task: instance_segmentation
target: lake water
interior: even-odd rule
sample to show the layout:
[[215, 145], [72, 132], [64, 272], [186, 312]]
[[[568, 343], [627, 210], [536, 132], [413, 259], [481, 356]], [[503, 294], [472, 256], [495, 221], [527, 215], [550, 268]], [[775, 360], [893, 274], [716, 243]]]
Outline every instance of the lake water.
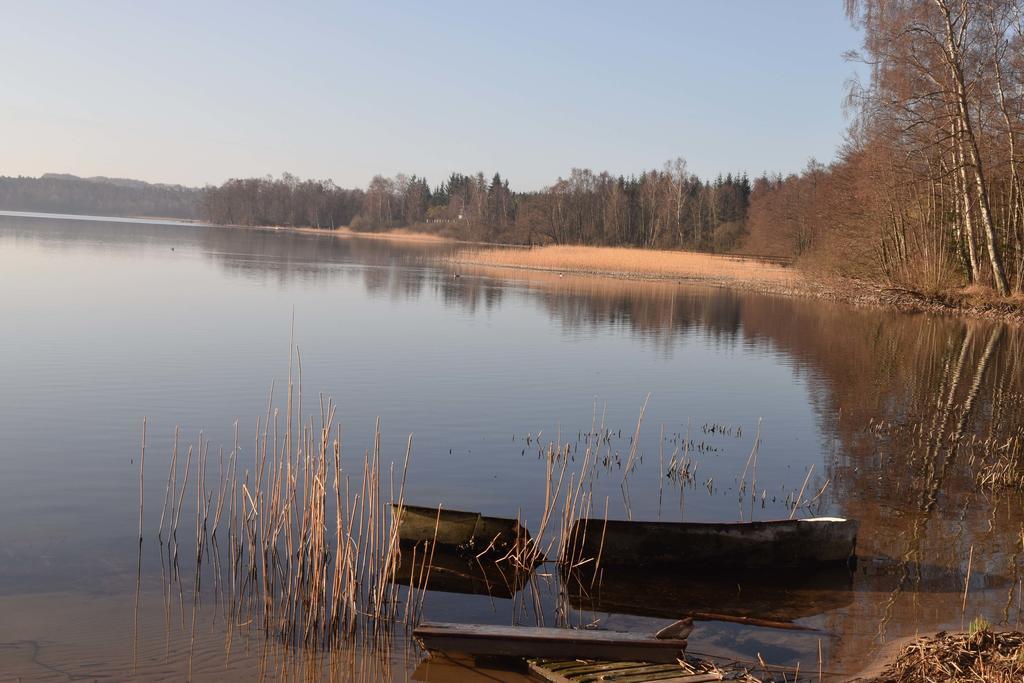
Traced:
[[[594, 508], [614, 518], [714, 521], [787, 518], [798, 495], [797, 516], [839, 515], [861, 520], [857, 571], [807, 586], [804, 576], [777, 590], [740, 594], [679, 576], [626, 587], [619, 601], [611, 583], [601, 603], [560, 602], [541, 589], [538, 602], [437, 590], [425, 596], [425, 618], [510, 624], [521, 609], [531, 616], [631, 629], [659, 628], [675, 609], [787, 618], [807, 630], [759, 628], [723, 620], [700, 621], [689, 642], [695, 652], [815, 670], [851, 674], [898, 637], [964, 625], [977, 617], [1014, 627], [1020, 620], [1024, 507], [1019, 493], [976, 483], [1001, 449], [1020, 448], [1023, 337], [1017, 327], [668, 283], [644, 283], [541, 274], [457, 270], [438, 261], [452, 245], [261, 230], [7, 214], [0, 219], [0, 680], [163, 679], [288, 678], [339, 670], [380, 677], [446, 680], [452, 671], [433, 669], [399, 636], [383, 670], [281, 648], [250, 628], [225, 626], [214, 596], [201, 592], [193, 627], [188, 595], [170, 602], [157, 531], [176, 426], [184, 443], [210, 442], [209, 471], [217, 471], [219, 447], [232, 448], [235, 421], [242, 435], [240, 459], [251, 463], [253, 438], [274, 382], [277, 404], [288, 377], [290, 334], [301, 356], [305, 410], [319, 416], [320, 393], [337, 402], [345, 456], [360, 462], [380, 418], [383, 461], [401, 466], [408, 436], [414, 434], [405, 501], [536, 521], [544, 504], [546, 469], [537, 445], [557, 440], [582, 454], [592, 425], [604, 423], [608, 458], [594, 485]], [[138, 546], [138, 465], [143, 418], [147, 423], [143, 549]], [[645, 400], [635, 469], [624, 492], [622, 469]], [[688, 462], [689, 478], [663, 476], [672, 460]], [[531, 579], [535, 585], [557, 580], [550, 568]]]

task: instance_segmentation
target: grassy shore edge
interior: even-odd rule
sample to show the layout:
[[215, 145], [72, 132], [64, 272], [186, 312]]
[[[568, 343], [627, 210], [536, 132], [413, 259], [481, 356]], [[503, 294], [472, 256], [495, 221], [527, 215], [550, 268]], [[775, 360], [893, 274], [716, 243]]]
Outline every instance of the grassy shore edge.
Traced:
[[[680, 272], [666, 273], [645, 273], [636, 271], [581, 267], [563, 268], [522, 263], [499, 262], [474, 256], [477, 251], [467, 249], [443, 260], [450, 266], [461, 267], [493, 268], [512, 272], [521, 271], [556, 273], [560, 275], [611, 278], [623, 280], [710, 286], [775, 295], [809, 298], [857, 306], [894, 310], [905, 313], [924, 313], [959, 316], [1024, 324], [1024, 301], [998, 299], [960, 291], [932, 295], [848, 278], [826, 277], [793, 269], [793, 278], [788, 282], [756, 277], [717, 276], [705, 273]], [[746, 261], [755, 264], [761, 263], [753, 258], [722, 255], [733, 261]]]

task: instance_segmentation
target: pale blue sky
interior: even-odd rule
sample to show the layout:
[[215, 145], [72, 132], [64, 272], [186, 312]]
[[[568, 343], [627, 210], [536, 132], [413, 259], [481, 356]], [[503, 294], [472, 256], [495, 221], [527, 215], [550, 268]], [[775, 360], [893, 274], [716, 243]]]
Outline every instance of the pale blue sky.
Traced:
[[452, 170], [502, 172], [516, 189], [539, 189], [575, 166], [628, 174], [659, 166], [670, 157], [685, 156], [692, 171], [707, 176], [734, 170], [788, 172], [802, 167], [808, 158], [831, 159], [846, 127], [841, 108], [845, 82], [856, 70], [840, 56], [860, 40], [843, 15], [841, 0], [801, 0], [626, 3], [622, 2], [382, 3], [55, 2], [0, 0], [0, 175], [36, 175], [49, 171], [130, 177], [195, 185], [288, 170], [301, 176], [330, 177], [343, 186], [364, 186], [373, 174], [416, 173], [437, 184]]

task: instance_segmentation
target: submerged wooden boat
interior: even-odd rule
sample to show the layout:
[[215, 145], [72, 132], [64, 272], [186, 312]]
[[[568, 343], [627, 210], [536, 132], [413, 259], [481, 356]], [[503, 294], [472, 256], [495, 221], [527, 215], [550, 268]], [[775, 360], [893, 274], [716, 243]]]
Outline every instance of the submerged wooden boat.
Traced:
[[423, 648], [431, 652], [460, 653], [477, 656], [500, 657], [528, 657], [593, 658], [615, 661], [635, 660], [656, 663], [675, 662], [687, 646], [686, 636], [693, 624], [688, 621], [681, 621], [657, 634], [581, 629], [494, 626], [477, 624], [425, 623], [417, 627], [412, 635]]
[[526, 528], [520, 525], [517, 519], [484, 516], [480, 513], [405, 505], [392, 505], [392, 514], [398, 525], [399, 541], [404, 544], [435, 543], [439, 546], [475, 553], [505, 553], [517, 544], [525, 544], [530, 537]]
[[854, 602], [853, 574], [844, 566], [822, 567], [812, 571], [789, 571], [780, 573], [750, 572], [743, 574], [688, 574], [681, 578], [679, 570], [671, 567], [642, 569], [618, 566], [600, 567], [598, 578], [592, 583], [584, 568], [583, 580], [571, 580], [569, 569], [560, 568], [570, 605], [577, 610], [673, 619], [688, 616], [696, 620], [720, 621], [785, 629], [806, 630], [798, 621], [847, 607]]
[[511, 599], [529, 580], [531, 572], [508, 562], [484, 557], [479, 559], [466, 553], [461, 553], [452, 548], [438, 546], [434, 551], [426, 550], [418, 554], [411, 552], [402, 552], [399, 564], [391, 578], [393, 584], [426, 586], [429, 590], [463, 594], [487, 595], [493, 598]]
[[599, 558], [599, 566], [670, 567], [694, 573], [726, 573], [751, 569], [778, 570], [850, 563], [855, 556], [858, 522], [839, 518], [823, 518], [741, 523], [686, 523], [618, 521], [591, 518], [578, 520], [572, 528], [570, 540], [571, 556], [578, 559]]

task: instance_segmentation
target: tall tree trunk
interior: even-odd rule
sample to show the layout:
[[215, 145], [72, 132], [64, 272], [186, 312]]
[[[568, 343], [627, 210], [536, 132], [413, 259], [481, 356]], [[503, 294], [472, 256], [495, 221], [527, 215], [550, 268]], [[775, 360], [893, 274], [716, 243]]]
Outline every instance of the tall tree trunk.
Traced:
[[[1022, 258], [1022, 246], [1020, 242], [1020, 232], [1024, 227], [1024, 191], [1022, 187], [1020, 175], [1017, 167], [1016, 138], [1014, 126], [1006, 101], [1005, 92], [1000, 61], [1001, 55], [997, 55], [993, 61], [995, 69], [997, 94], [1000, 109], [1006, 130], [1008, 150], [1010, 178], [1009, 199], [1008, 198], [1009, 218], [1008, 231], [1014, 237], [1018, 260]], [[1015, 270], [1016, 280], [1015, 289], [1020, 290], [1022, 282], [1022, 275], [1019, 264]]]
[[957, 114], [960, 122], [960, 131], [963, 136], [962, 147], [966, 147], [966, 156], [972, 167], [974, 184], [977, 194], [981, 222], [987, 241], [987, 249], [996, 288], [1003, 297], [1008, 294], [1005, 272], [1002, 262], [991, 213], [991, 206], [983, 163], [975, 136], [971, 120], [963, 71], [961, 43], [966, 32], [968, 4], [966, 0], [962, 0], [962, 5], [959, 32], [954, 28], [952, 16], [945, 0], [934, 0], [944, 17], [946, 30], [945, 43], [946, 58], [955, 89]]
[[960, 200], [960, 207], [962, 234], [970, 268], [968, 275], [969, 283], [980, 283], [980, 269], [977, 256], [977, 248], [972, 217], [972, 201], [961, 141], [962, 134], [959, 120], [954, 120], [953, 124], [954, 160], [957, 167], [959, 176], [958, 180]]

